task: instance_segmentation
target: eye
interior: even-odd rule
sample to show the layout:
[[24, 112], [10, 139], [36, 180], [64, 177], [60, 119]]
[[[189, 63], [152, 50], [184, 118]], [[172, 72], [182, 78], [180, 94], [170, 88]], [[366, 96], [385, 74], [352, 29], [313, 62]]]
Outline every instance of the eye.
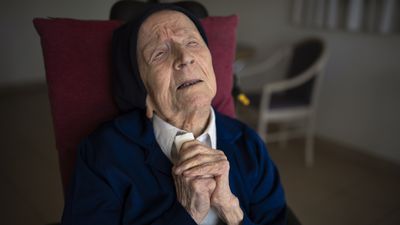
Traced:
[[187, 45], [187, 46], [192, 47], [196, 47], [200, 44], [196, 41], [194, 40], [192, 40], [188, 42]]
[[154, 62], [161, 60], [163, 58], [164, 58], [165, 55], [167, 55], [168, 49], [167, 49], [161, 48], [163, 49], [159, 49], [155, 51], [154, 52], [152, 56], [151, 61]]
[[164, 54], [166, 53], [163, 51], [159, 51], [155, 53], [154, 58], [159, 58]]

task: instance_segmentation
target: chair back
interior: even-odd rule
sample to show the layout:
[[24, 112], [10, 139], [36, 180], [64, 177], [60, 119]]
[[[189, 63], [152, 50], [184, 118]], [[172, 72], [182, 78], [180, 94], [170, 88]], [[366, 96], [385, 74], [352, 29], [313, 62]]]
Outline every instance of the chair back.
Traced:
[[[134, 1], [130, 0], [122, 0], [115, 3], [112, 7], [110, 13], [110, 20], [117, 20], [128, 21], [138, 17], [147, 9], [149, 5], [154, 4], [150, 2]], [[208, 12], [206, 8], [201, 4], [197, 2], [191, 1], [182, 1], [178, 2], [172, 3], [183, 8], [187, 10], [193, 14], [198, 18], [204, 18], [208, 16]]]
[[[310, 68], [314, 66], [323, 55], [325, 48], [324, 42], [319, 38], [309, 38], [298, 43], [294, 46], [292, 54], [292, 58], [288, 69], [287, 78], [291, 79], [301, 75]], [[286, 91], [285, 95], [289, 98], [298, 100], [306, 104], [310, 104], [312, 100], [312, 95], [315, 84], [315, 76], [311, 76], [313, 77], [300, 86], [287, 91]]]

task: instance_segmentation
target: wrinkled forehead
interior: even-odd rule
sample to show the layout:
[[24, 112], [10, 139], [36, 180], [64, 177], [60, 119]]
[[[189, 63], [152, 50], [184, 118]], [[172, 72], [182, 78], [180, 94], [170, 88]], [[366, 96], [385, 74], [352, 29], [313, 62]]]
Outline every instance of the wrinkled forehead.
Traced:
[[175, 34], [196, 33], [197, 35], [201, 35], [198, 30], [192, 20], [183, 13], [177, 11], [169, 10], [163, 10], [155, 13], [150, 16], [144, 21], [140, 27], [138, 35], [138, 46], [142, 46], [145, 45], [161, 35], [169, 33]]

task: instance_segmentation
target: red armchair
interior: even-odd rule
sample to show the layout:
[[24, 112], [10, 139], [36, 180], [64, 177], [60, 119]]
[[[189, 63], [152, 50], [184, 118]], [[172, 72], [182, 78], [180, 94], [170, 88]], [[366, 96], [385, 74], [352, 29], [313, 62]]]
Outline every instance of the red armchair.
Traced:
[[[41, 38], [44, 60], [56, 141], [56, 147], [59, 153], [59, 160], [64, 190], [67, 188], [74, 166], [77, 146], [81, 139], [87, 135], [101, 123], [114, 117], [119, 113], [113, 102], [111, 94], [111, 39], [113, 30], [121, 25], [121, 21], [87, 21], [68, 19], [34, 19], [34, 24]], [[229, 116], [235, 117], [233, 101], [231, 94], [232, 84], [232, 66], [235, 55], [237, 16], [227, 17], [208, 17], [201, 20], [209, 40], [209, 47], [214, 60], [214, 65], [217, 81], [217, 94], [213, 101], [215, 109]]]

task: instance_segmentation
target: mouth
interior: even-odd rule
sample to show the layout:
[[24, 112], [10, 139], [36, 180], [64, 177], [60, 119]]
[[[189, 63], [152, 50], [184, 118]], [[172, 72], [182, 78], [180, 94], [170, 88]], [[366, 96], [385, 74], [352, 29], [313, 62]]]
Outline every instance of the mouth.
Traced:
[[197, 79], [193, 79], [195, 80], [189, 80], [184, 82], [177, 87], [177, 90], [184, 89], [199, 83], [204, 81]]

